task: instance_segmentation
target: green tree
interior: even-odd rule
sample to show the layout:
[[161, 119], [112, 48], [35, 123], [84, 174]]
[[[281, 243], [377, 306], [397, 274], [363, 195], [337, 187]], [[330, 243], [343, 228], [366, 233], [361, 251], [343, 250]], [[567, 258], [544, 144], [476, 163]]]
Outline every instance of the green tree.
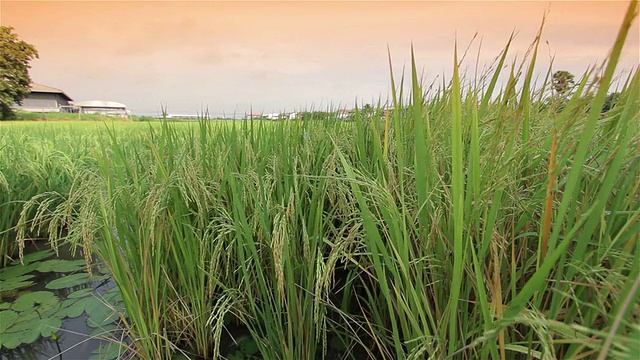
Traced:
[[22, 100], [29, 94], [31, 80], [29, 75], [30, 61], [39, 56], [34, 46], [19, 39], [17, 35], [13, 32], [13, 28], [8, 26], [0, 26], [0, 119], [9, 119], [15, 116], [12, 107], [15, 103], [20, 104]]
[[374, 110], [372, 106], [372, 105], [368, 104], [368, 103], [363, 106], [362, 111], [367, 117], [369, 117], [373, 114]]
[[620, 97], [620, 93], [618, 92], [613, 92], [608, 95], [605, 101], [605, 103], [602, 109], [602, 113], [608, 112], [609, 111], [614, 108], [617, 102], [619, 101]]
[[562, 96], [566, 94], [572, 87], [575, 84], [574, 79], [574, 75], [567, 71], [561, 70], [562, 71], [557, 71], [553, 74], [552, 81], [552, 85], [557, 95]]

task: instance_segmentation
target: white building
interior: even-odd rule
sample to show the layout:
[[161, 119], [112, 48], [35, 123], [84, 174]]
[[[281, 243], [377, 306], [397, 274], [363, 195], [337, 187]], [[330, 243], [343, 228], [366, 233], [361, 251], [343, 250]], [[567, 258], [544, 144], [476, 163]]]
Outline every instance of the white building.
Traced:
[[128, 112], [125, 105], [121, 103], [109, 101], [85, 101], [83, 102], [74, 103], [74, 107], [77, 108], [79, 113], [84, 114], [94, 114], [111, 115], [115, 115], [124, 117], [128, 117]]
[[267, 114], [263, 114], [264, 118], [271, 120], [277, 120], [281, 118], [281, 114], [279, 113], [271, 113]]

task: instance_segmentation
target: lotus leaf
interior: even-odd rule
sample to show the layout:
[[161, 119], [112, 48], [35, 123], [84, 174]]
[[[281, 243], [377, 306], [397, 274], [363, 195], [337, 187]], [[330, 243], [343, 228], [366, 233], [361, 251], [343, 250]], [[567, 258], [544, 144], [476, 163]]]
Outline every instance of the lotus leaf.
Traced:
[[12, 310], [17, 311], [25, 311], [34, 309], [41, 313], [50, 308], [58, 304], [59, 300], [56, 295], [51, 292], [47, 291], [38, 291], [25, 294], [21, 296], [15, 301], [11, 307]]
[[113, 305], [118, 304], [116, 303], [122, 302], [122, 296], [118, 288], [116, 287], [109, 289], [104, 295], [104, 299], [109, 303]]
[[108, 360], [115, 359], [119, 356], [126, 351], [126, 346], [115, 342], [103, 343], [98, 349], [93, 351], [93, 355], [88, 360]]
[[66, 317], [66, 310], [62, 307], [62, 303], [58, 302], [58, 303], [52, 306], [45, 308], [41, 309], [37, 309], [39, 314], [41, 318], [57, 318], [62, 319]]
[[44, 262], [40, 263], [36, 270], [40, 272], [69, 272], [83, 270], [86, 265], [84, 260], [64, 260], [54, 259], [52, 260], [48, 260]]
[[[28, 317], [26, 320], [21, 318], [19, 323], [13, 322], [17, 326], [8, 327], [6, 332], [2, 331], [2, 344], [6, 347], [10, 349], [17, 347], [21, 344], [29, 344], [34, 342], [41, 336], [48, 337], [60, 329], [62, 325], [62, 320], [58, 318], [34, 318]], [[16, 313], [18, 317], [20, 316]]]
[[0, 269], [0, 280], [10, 280], [28, 273], [34, 271], [40, 265], [36, 263], [37, 264], [22, 265], [18, 265], [10, 266]]
[[61, 289], [75, 286], [87, 283], [91, 280], [90, 276], [86, 273], [79, 273], [75, 274], [60, 277], [60, 278], [53, 280], [46, 284], [46, 289]]
[[33, 312], [23, 313], [19, 313], [19, 319], [13, 323], [10, 327], [8, 327], [5, 333], [20, 333], [34, 326], [32, 325], [39, 320], [39, 316], [34, 310]]
[[90, 298], [83, 298], [81, 299], [68, 299], [63, 302], [63, 306], [65, 310], [66, 315], [71, 318], [79, 317], [85, 310], [87, 301], [91, 301]]
[[54, 252], [51, 250], [44, 250], [40, 251], [34, 252], [23, 256], [23, 258], [21, 262], [20, 259], [13, 260], [10, 265], [15, 265], [22, 264], [26, 265], [35, 262], [45, 259], [49, 257], [53, 256]]
[[63, 305], [65, 308], [66, 315], [71, 318], [80, 316], [83, 312], [91, 313], [96, 312], [95, 308], [106, 307], [100, 298], [93, 296], [89, 296], [78, 300], [74, 299], [69, 299], [64, 302], [67, 303], [68, 301], [68, 306]]
[[33, 323], [28, 327], [22, 330], [19, 334], [19, 338], [21, 343], [28, 344], [35, 342], [40, 336], [40, 329], [39, 322], [37, 323]]
[[1, 337], [0, 338], [0, 345], [5, 347], [8, 349], [14, 349], [18, 347], [22, 342], [21, 341], [21, 333], [3, 333]]
[[101, 306], [92, 307], [87, 310], [89, 317], [87, 320], [87, 324], [89, 327], [96, 328], [104, 326], [112, 323], [119, 320], [119, 316], [116, 311], [105, 304]]
[[36, 284], [32, 281], [27, 281], [35, 276], [31, 275], [23, 275], [7, 280], [3, 280], [5, 281], [0, 280], [0, 293], [2, 293], [17, 290], [23, 288]]
[[[91, 276], [85, 272], [85, 261], [79, 260], [46, 259], [54, 255], [52, 251], [41, 251], [24, 256], [24, 266], [15, 260], [13, 265], [0, 270], [0, 292], [12, 292], [11, 296], [18, 296], [13, 303], [0, 301], [0, 348], [14, 349], [24, 344], [33, 343], [42, 337], [51, 337], [62, 327], [64, 317], [77, 317], [86, 312], [88, 325], [94, 328], [91, 332], [91, 336], [103, 336], [107, 338], [120, 329], [114, 322], [120, 319], [119, 312], [124, 312], [121, 296], [117, 287], [113, 287], [105, 291], [103, 297], [93, 295], [96, 290], [89, 282], [106, 279], [106, 276]], [[53, 291], [40, 291], [19, 293], [15, 290], [34, 285], [33, 279], [38, 275], [28, 274], [32, 271], [65, 273], [78, 271], [77, 273], [64, 275], [45, 284], [47, 289], [70, 289], [65, 292], [73, 291], [62, 302]], [[94, 352], [92, 358], [107, 359], [114, 359], [126, 350], [126, 346], [107, 342]], [[84, 283], [87, 287], [76, 291], [72, 289]]]
[[80, 300], [82, 298], [68, 298], [62, 301], [62, 308], [67, 308], [74, 304], [76, 302]]
[[0, 311], [0, 334], [4, 334], [9, 327], [14, 324], [19, 317], [19, 314], [14, 311], [10, 310]]
[[83, 289], [75, 291], [76, 292], [70, 293], [67, 297], [67, 299], [77, 299], [82, 298], [91, 294], [94, 290], [93, 288], [89, 287], [84, 289]]
[[62, 322], [61, 318], [51, 317], [41, 319], [37, 325], [41, 335], [44, 337], [50, 337], [52, 333], [57, 332], [62, 326]]

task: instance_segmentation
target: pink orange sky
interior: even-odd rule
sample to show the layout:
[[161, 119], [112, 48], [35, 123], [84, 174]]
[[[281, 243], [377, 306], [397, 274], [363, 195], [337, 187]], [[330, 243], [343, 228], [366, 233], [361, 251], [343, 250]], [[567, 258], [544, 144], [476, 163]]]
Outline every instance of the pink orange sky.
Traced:
[[[413, 43], [417, 63], [427, 82], [450, 77], [455, 38], [462, 53], [477, 33], [466, 60], [472, 75], [482, 37], [479, 67], [488, 66], [504, 46], [512, 30], [518, 33], [511, 53], [521, 59], [536, 34], [544, 13], [548, 11], [539, 58], [538, 73], [545, 74], [551, 56], [555, 56], [553, 70], [567, 70], [579, 76], [590, 66], [604, 60], [612, 46], [627, 6], [625, 1], [561, 1], [412, 1], [404, 2], [364, 1], [253, 1], [14, 1], [0, 0], [0, 20], [2, 25], [13, 26], [20, 37], [38, 48], [40, 58], [32, 62], [31, 76], [34, 82], [61, 89], [76, 101], [109, 100], [125, 103], [135, 114], [157, 115], [161, 104], [166, 104], [170, 113], [195, 113], [206, 107], [214, 115], [304, 110], [309, 108], [324, 109], [331, 105], [352, 108], [357, 97], [359, 103], [373, 103], [387, 98], [390, 87], [387, 45], [390, 51], [395, 74], [399, 74], [404, 66], [409, 66], [410, 48]], [[622, 70], [629, 71], [639, 65], [639, 33], [636, 19], [620, 64]]]

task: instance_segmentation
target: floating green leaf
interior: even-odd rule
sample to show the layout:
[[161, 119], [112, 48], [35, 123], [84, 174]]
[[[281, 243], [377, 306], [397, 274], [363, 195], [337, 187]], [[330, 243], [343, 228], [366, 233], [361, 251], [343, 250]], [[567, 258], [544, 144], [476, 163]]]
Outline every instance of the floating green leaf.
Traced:
[[28, 327], [22, 330], [19, 334], [19, 338], [21, 343], [28, 344], [35, 342], [40, 336], [40, 329], [39, 322], [35, 323], [33, 323]]
[[114, 305], [120, 302], [122, 302], [122, 296], [118, 288], [114, 287], [105, 292], [104, 298], [107, 303]]
[[12, 325], [7, 328], [4, 334], [11, 333], [20, 333], [32, 327], [35, 322], [39, 320], [39, 316], [34, 310], [33, 312], [23, 313], [18, 313], [19, 317]]
[[38, 291], [25, 294], [21, 296], [15, 301], [11, 307], [12, 310], [17, 311], [37, 310], [41, 313], [49, 308], [53, 307], [59, 303], [59, 299], [52, 292], [46, 291]]
[[3, 333], [1, 337], [0, 338], [0, 345], [5, 347], [8, 349], [14, 349], [16, 348], [22, 343], [21, 338], [21, 333]]
[[122, 344], [114, 342], [111, 342], [102, 344], [98, 349], [93, 351], [93, 355], [88, 360], [110, 360], [116, 358], [126, 351], [126, 347]]
[[19, 314], [14, 311], [10, 310], [0, 311], [0, 334], [3, 334], [3, 337], [7, 329], [13, 325], [19, 317]]
[[10, 308], [11, 307], [11, 303], [7, 302], [0, 302], [0, 310], [5, 310]]
[[[39, 295], [40, 298], [45, 298], [43, 303], [30, 300], [28, 295], [37, 294], [39, 293], [31, 293], [18, 299], [26, 299], [17, 304], [19, 308], [28, 308], [30, 312], [17, 312], [12, 310], [8, 310], [0, 312], [0, 346], [4, 346], [9, 349], [15, 348], [22, 344], [29, 344], [34, 342], [41, 336], [48, 337], [59, 330], [62, 326], [62, 320], [59, 314], [60, 304], [59, 302], [51, 307], [45, 308], [43, 306], [51, 303], [50, 297]], [[43, 311], [38, 311], [38, 309], [46, 309]]]
[[67, 297], [69, 299], [77, 299], [85, 297], [89, 295], [93, 292], [93, 288], [89, 287], [88, 288], [82, 289], [69, 294]]
[[62, 319], [55, 317], [47, 317], [49, 318], [44, 318], [40, 320], [36, 326], [38, 327], [41, 336], [46, 337], [50, 337], [52, 333], [57, 332], [62, 326]]
[[36, 309], [41, 318], [55, 318], [62, 319], [66, 317], [66, 312], [64, 308], [62, 308], [62, 305], [59, 301], [57, 304], [48, 306], [46, 307], [41, 307]]
[[111, 324], [116, 321], [120, 318], [117, 312], [106, 304], [102, 304], [102, 306], [91, 307], [86, 311], [89, 316], [87, 320], [87, 325], [93, 328], [97, 328]]
[[0, 280], [0, 293], [3, 293], [16, 290], [34, 285], [35, 283], [32, 281], [27, 281], [35, 276], [31, 275], [23, 275], [7, 280]]
[[14, 278], [18, 277], [33, 271], [40, 265], [38, 264], [30, 264], [28, 265], [19, 265], [9, 266], [0, 270], [0, 280], [10, 280]]
[[65, 312], [68, 317], [73, 318], [80, 316], [84, 312], [86, 307], [87, 301], [92, 301], [91, 298], [93, 297], [83, 298], [78, 300], [76, 299], [69, 299], [64, 301], [63, 306], [65, 308]]
[[84, 260], [65, 260], [53, 259], [55, 260], [50, 260], [40, 263], [36, 270], [40, 272], [66, 272], [79, 271], [84, 269], [86, 265]]
[[64, 306], [66, 315], [71, 318], [80, 316], [82, 313], [87, 312], [87, 314], [96, 313], [100, 310], [95, 309], [107, 306], [103, 302], [103, 300], [95, 296], [89, 296], [78, 300], [74, 299], [65, 300]]
[[77, 273], [79, 274], [74, 274], [60, 277], [60, 278], [53, 280], [46, 284], [46, 289], [61, 289], [75, 286], [87, 283], [91, 280], [90, 276], [86, 273]]
[[24, 255], [22, 262], [18, 259], [12, 261], [11, 264], [13, 265], [17, 265], [22, 264], [27, 265], [31, 263], [45, 259], [54, 255], [54, 252], [51, 250], [43, 250], [35, 252]]

